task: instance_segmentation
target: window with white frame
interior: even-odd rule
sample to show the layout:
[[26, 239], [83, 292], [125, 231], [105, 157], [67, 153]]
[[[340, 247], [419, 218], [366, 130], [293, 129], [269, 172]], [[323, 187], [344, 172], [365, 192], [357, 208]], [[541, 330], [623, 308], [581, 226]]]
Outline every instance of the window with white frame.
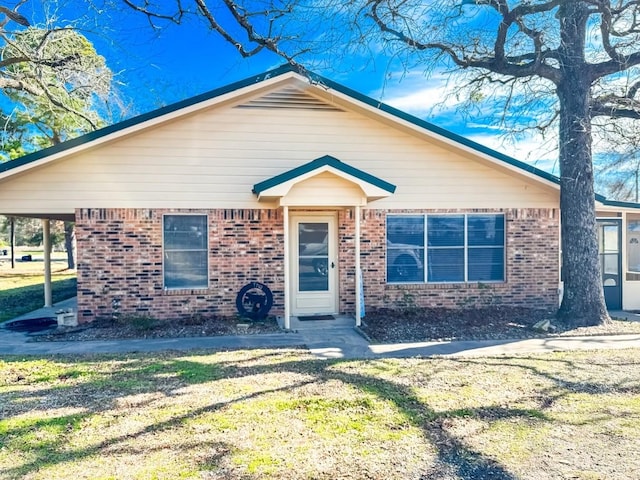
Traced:
[[626, 248], [627, 266], [626, 280], [631, 281], [640, 281], [640, 215], [631, 213], [627, 215], [627, 227], [626, 238], [627, 244]]
[[164, 285], [165, 289], [200, 289], [208, 287], [208, 244], [207, 215], [164, 215], [163, 220], [163, 231]]
[[435, 215], [391, 215], [387, 217], [387, 282], [392, 283], [419, 283], [423, 282], [436, 283], [459, 282], [497, 282], [505, 280], [505, 221], [503, 214], [437, 214]]

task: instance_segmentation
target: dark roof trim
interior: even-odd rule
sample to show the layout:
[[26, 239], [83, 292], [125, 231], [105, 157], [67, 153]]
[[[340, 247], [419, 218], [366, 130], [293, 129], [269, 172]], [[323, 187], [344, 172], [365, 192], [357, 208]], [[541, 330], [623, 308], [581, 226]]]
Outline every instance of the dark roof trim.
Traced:
[[623, 201], [609, 200], [604, 196], [600, 194], [596, 193], [595, 196], [595, 200], [601, 203], [606, 206], [618, 207], [623, 208], [629, 208], [640, 209], [640, 203]]
[[307, 71], [306, 76], [314, 83], [324, 85], [370, 106], [413, 124], [419, 127], [485, 154], [503, 162], [540, 177], [551, 182], [559, 185], [560, 181], [558, 177], [535, 167], [473, 141], [469, 139], [407, 113], [371, 98], [356, 91], [313, 73]]
[[154, 119], [220, 96], [283, 74], [289, 72], [298, 70], [288, 65], [284, 65], [280, 67], [266, 72], [196, 96], [184, 100], [117, 123], [83, 135], [54, 146], [46, 148], [11, 161], [0, 163], [0, 173], [11, 170], [82, 145]]
[[[640, 209], [640, 203], [622, 201], [608, 200], [604, 197], [600, 195], [596, 195], [596, 200], [600, 201], [603, 205], [615, 207], [626, 208], [631, 208]], [[602, 199], [597, 198], [602, 197]]]
[[461, 136], [378, 101], [326, 78], [311, 72], [286, 64], [275, 69], [184, 100], [123, 121], [80, 136], [60, 144], [32, 153], [11, 161], [0, 164], [0, 173], [29, 164], [55, 154], [68, 150], [157, 118], [240, 89], [289, 72], [296, 72], [307, 77], [312, 83], [326, 86], [365, 104], [413, 124], [424, 129], [485, 154], [508, 164], [557, 184], [560, 180], [555, 176]]
[[252, 191], [254, 194], [259, 194], [271, 188], [296, 178], [323, 167], [328, 166], [380, 188], [390, 193], [395, 193], [396, 186], [370, 174], [349, 165], [329, 155], [326, 155], [319, 158], [254, 185]]

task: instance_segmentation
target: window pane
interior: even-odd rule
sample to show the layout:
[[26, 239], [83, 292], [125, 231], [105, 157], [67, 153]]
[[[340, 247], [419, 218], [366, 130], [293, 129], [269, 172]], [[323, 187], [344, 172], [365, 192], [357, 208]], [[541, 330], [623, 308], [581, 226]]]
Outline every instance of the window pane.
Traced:
[[299, 250], [298, 261], [298, 285], [299, 291], [329, 291], [329, 260], [328, 241], [329, 223], [325, 222], [308, 223], [300, 223], [298, 226]]
[[599, 223], [598, 233], [599, 249], [599, 253], [611, 253], [618, 252], [619, 248], [619, 229], [618, 224], [610, 225]]
[[409, 246], [424, 247], [424, 216], [417, 217], [405, 216], [389, 216], [387, 219], [387, 243], [389, 247], [405, 248]]
[[175, 252], [165, 252], [165, 263], [164, 267], [165, 275], [165, 287], [177, 289], [180, 288], [206, 288], [208, 283], [207, 272], [207, 251], [177, 251]]
[[208, 288], [208, 244], [207, 217], [203, 215], [165, 215], [164, 220], [164, 288], [175, 289]]
[[428, 253], [428, 281], [433, 282], [460, 282], [464, 281], [464, 248], [439, 248], [437, 249], [430, 249]]
[[207, 220], [206, 216], [197, 215], [179, 215], [173, 216], [167, 215], [164, 220], [164, 243], [165, 249], [171, 250], [178, 249], [188, 250], [189, 249], [207, 249]]
[[427, 229], [428, 239], [428, 246], [431, 247], [446, 246], [444, 247], [464, 246], [464, 216], [456, 215], [448, 216], [429, 216]]
[[470, 248], [468, 252], [468, 281], [499, 281], [504, 280], [504, 247], [486, 247], [484, 248]]
[[387, 282], [424, 282], [424, 249], [397, 248], [387, 249]]
[[424, 216], [387, 216], [387, 282], [424, 282]]
[[467, 220], [468, 230], [468, 246], [477, 246], [488, 245], [495, 246], [504, 245], [504, 215], [469, 215]]
[[605, 276], [617, 276], [619, 273], [618, 263], [619, 261], [619, 257], [618, 253], [609, 254], [599, 254], [600, 259], [602, 275]]
[[627, 267], [629, 272], [627, 274], [627, 280], [638, 281], [640, 280], [640, 219], [630, 219], [627, 224]]

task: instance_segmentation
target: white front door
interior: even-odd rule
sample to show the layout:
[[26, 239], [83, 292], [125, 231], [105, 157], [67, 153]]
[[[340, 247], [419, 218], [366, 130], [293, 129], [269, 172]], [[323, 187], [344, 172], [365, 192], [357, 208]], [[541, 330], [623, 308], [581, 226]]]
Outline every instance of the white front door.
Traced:
[[291, 239], [291, 274], [292, 314], [297, 316], [306, 315], [313, 315], [338, 313], [338, 268], [337, 245], [337, 219], [335, 214], [307, 214], [292, 214], [290, 227]]

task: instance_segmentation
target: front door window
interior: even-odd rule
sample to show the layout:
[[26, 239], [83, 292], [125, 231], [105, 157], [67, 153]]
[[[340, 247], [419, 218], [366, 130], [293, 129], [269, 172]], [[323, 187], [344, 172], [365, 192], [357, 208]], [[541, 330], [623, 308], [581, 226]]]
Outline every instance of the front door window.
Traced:
[[292, 297], [291, 306], [293, 315], [316, 315], [337, 313], [338, 307], [338, 270], [337, 239], [337, 216], [333, 213], [294, 213], [291, 218], [291, 251], [291, 289]]
[[298, 224], [298, 233], [299, 239], [298, 246], [299, 250], [298, 261], [299, 289], [302, 292], [321, 291], [327, 291], [329, 288], [329, 257], [328, 242], [329, 224], [325, 222], [316, 222], [312, 223], [306, 222]]

